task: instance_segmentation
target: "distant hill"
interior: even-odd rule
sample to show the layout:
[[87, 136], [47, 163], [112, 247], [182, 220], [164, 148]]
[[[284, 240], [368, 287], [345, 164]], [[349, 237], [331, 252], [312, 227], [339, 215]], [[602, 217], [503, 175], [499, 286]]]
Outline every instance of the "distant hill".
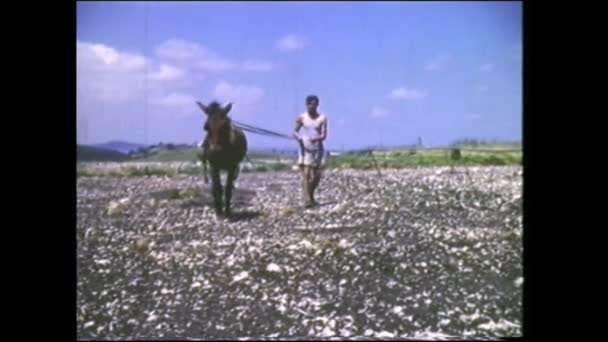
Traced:
[[97, 144], [89, 145], [90, 146], [118, 152], [125, 154], [127, 154], [131, 151], [135, 151], [139, 148], [147, 147], [145, 146], [147, 145], [134, 143], [119, 141], [109, 141], [109, 142]]
[[77, 145], [77, 161], [123, 161], [131, 159], [127, 154], [122, 153], [108, 149], [91, 146], [81, 145]]

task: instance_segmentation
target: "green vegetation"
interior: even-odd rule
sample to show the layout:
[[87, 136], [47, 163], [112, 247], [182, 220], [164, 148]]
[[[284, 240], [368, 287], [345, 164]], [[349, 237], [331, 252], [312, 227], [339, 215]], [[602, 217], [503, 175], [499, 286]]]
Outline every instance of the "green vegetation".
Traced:
[[[521, 143], [509, 143], [491, 144], [473, 139], [462, 139], [455, 142], [447, 149], [409, 149], [382, 151], [373, 151], [373, 156], [369, 154], [345, 154], [328, 158], [327, 168], [375, 169], [376, 165], [380, 168], [405, 168], [451, 166], [485, 166], [522, 165], [522, 148]], [[109, 170], [90, 168], [77, 164], [77, 177], [142, 177], [188, 175], [202, 175], [203, 171], [202, 167], [193, 163], [180, 166], [173, 165], [167, 162], [185, 161], [190, 162], [198, 161], [201, 150], [197, 148], [183, 150], [164, 150], [145, 157], [134, 158], [130, 161], [143, 162], [162, 162], [149, 166], [135, 166], [120, 162], [124, 166]], [[245, 166], [241, 172], [272, 172], [290, 170], [296, 160], [279, 162], [276, 156], [252, 153], [248, 155], [248, 161], [252, 162], [254, 166]]]
[[258, 172], [279, 171], [289, 170], [292, 164], [276, 163], [267, 163], [269, 164], [257, 165], [252, 168], [253, 169], [245, 168], [241, 171], [243, 172]]
[[191, 148], [193, 149], [175, 150], [164, 150], [145, 156], [137, 157], [132, 160], [141, 161], [159, 162], [182, 161], [196, 161], [200, 159], [199, 156], [201, 150], [197, 148]]
[[202, 174], [202, 167], [197, 166], [177, 168], [167, 165], [166, 167], [160, 166], [151, 167], [149, 166], [140, 167], [130, 166], [125, 167], [114, 170], [108, 171], [101, 169], [94, 170], [92, 169], [79, 169], [77, 166], [77, 177], [136, 177], [167, 176], [174, 176], [180, 174], [192, 175], [197, 174]]
[[[191, 175], [203, 175], [203, 170], [202, 166], [195, 166], [195, 165], [178, 168], [169, 164], [165, 165], [160, 165], [139, 167], [131, 166], [126, 166], [112, 170], [107, 170], [82, 167], [77, 166], [77, 177], [141, 177], [162, 176]], [[243, 168], [242, 172], [263, 172], [288, 170], [292, 164], [272, 163], [256, 165], [251, 169]], [[208, 174], [210, 177], [210, 172], [208, 167]]]
[[450, 145], [450, 147], [466, 147], [470, 148], [473, 147], [485, 148], [489, 147], [493, 149], [521, 148], [521, 142], [504, 142], [490, 141], [482, 139], [467, 138], [463, 138], [454, 141]]
[[129, 156], [121, 153], [101, 148], [94, 147], [90, 146], [77, 145], [77, 160], [82, 161], [113, 161], [117, 162], [129, 160]]
[[[200, 160], [202, 150], [199, 148], [189, 148], [191, 149], [169, 150], [165, 150], [157, 151], [147, 155], [136, 155], [131, 159], [134, 161], [139, 161], [143, 162], [148, 161], [152, 162], [187, 161], [196, 161]], [[248, 154], [248, 158], [253, 159], [277, 159], [277, 156], [267, 153], [254, 152], [250, 151]]]
[[458, 148], [454, 148], [450, 150], [420, 150], [416, 151], [408, 150], [384, 152], [374, 153], [373, 157], [370, 155], [342, 155], [332, 158], [328, 162], [328, 168], [374, 169], [376, 162], [379, 168], [407, 168], [422, 167], [445, 166], [480, 166], [503, 165], [516, 165], [522, 163], [522, 151], [514, 151], [514, 147], [507, 151], [503, 152], [493, 146], [489, 146], [483, 151], [475, 151], [475, 149]]

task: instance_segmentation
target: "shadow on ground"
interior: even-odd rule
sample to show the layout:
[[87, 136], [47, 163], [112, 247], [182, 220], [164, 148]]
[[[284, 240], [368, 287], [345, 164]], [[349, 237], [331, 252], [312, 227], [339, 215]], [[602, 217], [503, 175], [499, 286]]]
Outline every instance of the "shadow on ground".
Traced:
[[228, 219], [232, 222], [243, 221], [249, 221], [254, 219], [260, 216], [262, 212], [256, 211], [247, 211], [245, 210], [241, 211], [235, 210], [237, 211], [233, 211]]

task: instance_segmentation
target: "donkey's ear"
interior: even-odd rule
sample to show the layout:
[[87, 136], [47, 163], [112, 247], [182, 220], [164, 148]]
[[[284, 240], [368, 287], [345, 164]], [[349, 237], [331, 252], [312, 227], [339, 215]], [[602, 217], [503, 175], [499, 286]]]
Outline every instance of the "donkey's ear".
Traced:
[[200, 102], [198, 101], [196, 102], [197, 104], [206, 115], [208, 115], [207, 107], [203, 104]]
[[223, 111], [224, 115], [228, 115], [228, 114], [232, 108], [232, 103], [228, 103], [224, 108]]

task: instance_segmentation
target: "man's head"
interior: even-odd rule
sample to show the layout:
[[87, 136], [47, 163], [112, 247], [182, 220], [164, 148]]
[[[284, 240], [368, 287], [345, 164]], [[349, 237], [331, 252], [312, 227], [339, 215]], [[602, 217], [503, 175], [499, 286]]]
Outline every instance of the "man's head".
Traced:
[[314, 95], [310, 95], [306, 97], [306, 105], [309, 113], [316, 113], [319, 104], [319, 100], [317, 96]]
[[213, 102], [206, 106], [199, 102], [197, 102], [199, 106], [207, 116], [207, 120], [209, 129], [209, 147], [212, 152], [219, 149], [228, 142], [230, 131], [230, 119], [228, 114], [232, 107], [232, 104], [230, 103], [223, 107], [218, 102]]

